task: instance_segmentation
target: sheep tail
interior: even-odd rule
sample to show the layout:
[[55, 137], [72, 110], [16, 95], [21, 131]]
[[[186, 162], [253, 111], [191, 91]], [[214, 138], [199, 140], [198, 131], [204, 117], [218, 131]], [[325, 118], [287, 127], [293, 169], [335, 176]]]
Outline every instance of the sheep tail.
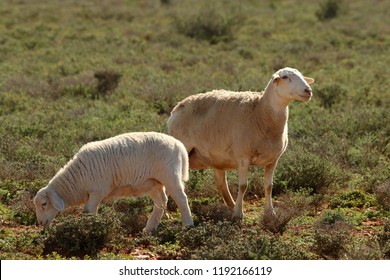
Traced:
[[182, 169], [182, 179], [184, 182], [188, 181], [189, 177], [189, 159], [186, 151], [184, 148], [184, 152], [181, 153]]

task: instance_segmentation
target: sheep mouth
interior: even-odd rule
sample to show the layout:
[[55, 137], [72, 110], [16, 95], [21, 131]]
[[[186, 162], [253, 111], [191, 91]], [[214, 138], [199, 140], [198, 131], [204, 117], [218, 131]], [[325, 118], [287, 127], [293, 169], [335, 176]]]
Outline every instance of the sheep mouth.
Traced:
[[303, 93], [299, 94], [299, 96], [307, 100], [307, 101], [311, 99], [312, 95], [312, 92], [309, 90], [305, 90]]

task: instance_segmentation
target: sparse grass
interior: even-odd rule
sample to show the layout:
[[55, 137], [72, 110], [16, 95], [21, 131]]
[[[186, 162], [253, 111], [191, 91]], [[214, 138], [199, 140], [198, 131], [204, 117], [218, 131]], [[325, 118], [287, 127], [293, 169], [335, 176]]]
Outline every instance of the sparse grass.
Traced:
[[[389, 216], [390, 136], [390, 100], [388, 66], [389, 26], [386, 21], [389, 4], [385, 1], [303, 1], [301, 5], [285, 0], [269, 2], [247, 0], [238, 2], [217, 0], [210, 5], [209, 1], [121, 1], [117, 0], [55, 1], [22, 1], [4, 0], [0, 6], [0, 249], [1, 259], [45, 259], [84, 258], [87, 253], [93, 258], [135, 258], [139, 257], [173, 259], [193, 258], [306, 259], [337, 258], [360, 259], [389, 259], [389, 241], [386, 220]], [[60, 221], [50, 230], [49, 237], [63, 239], [64, 249], [52, 242], [49, 250], [48, 234], [36, 227], [31, 199], [74, 154], [84, 143], [131, 131], [153, 131], [166, 132], [166, 122], [171, 110], [179, 100], [192, 94], [218, 89], [261, 91], [275, 70], [287, 66], [295, 67], [316, 80], [313, 86], [313, 99], [307, 104], [295, 102], [290, 105], [289, 145], [275, 172], [273, 197], [276, 201], [277, 224], [265, 226], [259, 218], [263, 204], [263, 168], [252, 168], [246, 200], [260, 200], [256, 209], [250, 209], [240, 226], [230, 222], [231, 213], [222, 203], [214, 184], [213, 171], [192, 171], [186, 189], [196, 222], [193, 229], [182, 229], [175, 205], [169, 204], [172, 218], [163, 220], [156, 233], [150, 236], [139, 236], [153, 205], [147, 199], [135, 200], [125, 199], [103, 204], [99, 216], [94, 217], [96, 233], [103, 239], [94, 244], [92, 230], [78, 231], [85, 222], [76, 209], [62, 213], [63, 221], [84, 245], [66, 243]], [[344, 219], [323, 224], [327, 211], [344, 214]], [[115, 220], [118, 224], [115, 241], [103, 238], [115, 233], [102, 228]], [[233, 197], [237, 192], [237, 172], [229, 172], [228, 177]], [[361, 238], [365, 233], [375, 237], [374, 242]]]

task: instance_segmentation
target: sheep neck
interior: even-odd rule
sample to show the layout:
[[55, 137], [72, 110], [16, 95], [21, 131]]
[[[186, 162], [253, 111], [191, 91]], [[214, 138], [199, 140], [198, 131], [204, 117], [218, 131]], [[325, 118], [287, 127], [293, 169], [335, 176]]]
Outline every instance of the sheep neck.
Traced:
[[259, 106], [259, 110], [261, 110], [260, 114], [265, 118], [264, 124], [268, 125], [274, 131], [278, 134], [282, 134], [284, 131], [287, 124], [289, 113], [288, 106], [291, 101], [283, 99], [278, 96], [277, 92], [275, 92], [271, 81], [267, 86], [263, 95], [262, 102], [261, 106]]
[[81, 183], [76, 181], [74, 176], [68, 172], [64, 173], [62, 169], [53, 179], [50, 183], [53, 187], [57, 193], [64, 201], [66, 207], [77, 205], [85, 203], [86, 199], [85, 200], [86, 195], [83, 191], [78, 188], [78, 184]]
[[288, 106], [292, 100], [288, 98], [282, 97], [279, 94], [271, 79], [271, 81], [268, 84], [264, 92], [264, 99], [267, 101], [265, 102], [271, 106], [269, 106], [273, 111], [274, 113], [279, 114], [284, 114], [289, 111], [288, 110]]

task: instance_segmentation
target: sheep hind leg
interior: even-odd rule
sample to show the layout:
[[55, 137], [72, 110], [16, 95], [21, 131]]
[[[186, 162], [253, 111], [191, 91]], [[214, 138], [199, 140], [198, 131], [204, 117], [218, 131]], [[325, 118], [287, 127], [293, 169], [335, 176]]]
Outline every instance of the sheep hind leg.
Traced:
[[233, 209], [235, 205], [235, 203], [229, 190], [226, 176], [226, 172], [224, 170], [214, 169], [215, 178], [216, 182], [216, 185], [226, 205], [228, 205], [229, 208]]
[[247, 178], [250, 164], [249, 165], [249, 160], [244, 159], [239, 161], [238, 168], [239, 189], [236, 201], [234, 208], [233, 218], [237, 219], [238, 220], [242, 220], [244, 214], [243, 213], [243, 202], [244, 196], [246, 192], [248, 184]]
[[191, 149], [188, 155], [189, 159], [189, 165], [190, 169], [197, 170], [201, 170], [206, 168], [208, 167], [201, 162], [201, 158], [198, 153], [196, 149], [194, 148], [192, 149]]
[[172, 198], [178, 207], [181, 214], [181, 220], [183, 225], [186, 226], [192, 226], [194, 225], [187, 197], [184, 191], [184, 186], [183, 181], [179, 180], [173, 184], [169, 184], [165, 185], [168, 193]]
[[168, 200], [167, 195], [166, 195], [164, 186], [156, 182], [156, 186], [150, 193], [154, 203], [152, 213], [147, 222], [146, 226], [143, 230], [143, 232], [147, 234], [148, 233], [152, 232], [156, 229], [160, 222], [166, 208]]

